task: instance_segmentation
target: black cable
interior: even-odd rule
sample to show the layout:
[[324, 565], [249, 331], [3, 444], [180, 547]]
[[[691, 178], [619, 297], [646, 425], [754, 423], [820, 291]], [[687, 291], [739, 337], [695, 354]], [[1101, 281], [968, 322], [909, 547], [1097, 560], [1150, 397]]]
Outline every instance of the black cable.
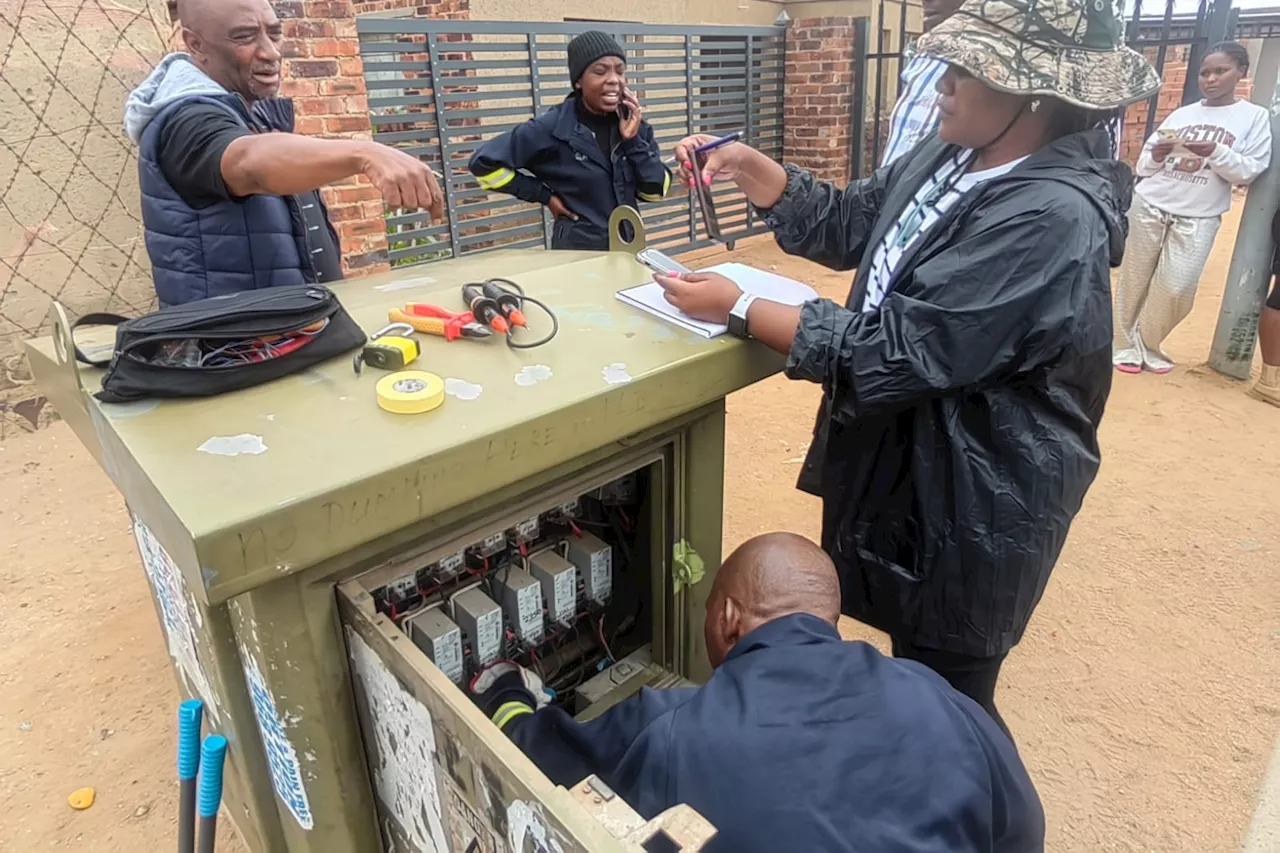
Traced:
[[517, 342], [514, 338], [514, 327], [509, 331], [506, 338], [508, 346], [513, 349], [532, 349], [549, 343], [558, 334], [558, 316], [542, 301], [526, 294], [522, 286], [511, 280], [503, 278], [490, 278], [487, 283], [494, 284], [518, 296], [522, 302], [528, 302], [537, 306], [550, 318], [552, 325], [551, 331], [544, 338], [531, 342]]
[[532, 342], [516, 342], [513, 336], [514, 330], [508, 333], [507, 340], [508, 346], [513, 349], [532, 349], [549, 343], [558, 334], [558, 319], [554, 312], [542, 301], [530, 296], [523, 296], [522, 301], [535, 304], [551, 319], [552, 325], [551, 331], [542, 339]]
[[499, 571], [496, 568], [490, 571], [486, 579], [489, 592], [491, 597], [498, 601], [503, 599], [503, 594], [510, 578], [511, 569], [514, 558], [511, 553], [511, 549], [508, 545], [507, 556], [507, 562], [505, 566], [502, 570], [502, 579], [500, 584], [498, 578]]

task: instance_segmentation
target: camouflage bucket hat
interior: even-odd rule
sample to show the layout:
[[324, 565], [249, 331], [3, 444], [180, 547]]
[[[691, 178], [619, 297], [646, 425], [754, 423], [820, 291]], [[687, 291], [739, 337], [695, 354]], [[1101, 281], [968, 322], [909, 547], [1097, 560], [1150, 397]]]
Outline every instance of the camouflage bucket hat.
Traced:
[[1118, 108], [1147, 98], [1160, 88], [1161, 82], [1148, 60], [1122, 43], [1120, 16], [1112, 0], [966, 0], [956, 13], [919, 39], [918, 52], [962, 68], [992, 87], [1008, 93], [1054, 97], [1085, 109], [1106, 110]]

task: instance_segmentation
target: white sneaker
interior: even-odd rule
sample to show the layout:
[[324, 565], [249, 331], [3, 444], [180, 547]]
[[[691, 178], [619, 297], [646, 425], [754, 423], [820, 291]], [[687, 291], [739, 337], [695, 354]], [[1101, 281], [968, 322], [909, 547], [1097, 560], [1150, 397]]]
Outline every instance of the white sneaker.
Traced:
[[1251, 396], [1280, 407], [1280, 365], [1264, 365], [1260, 377], [1249, 392]]

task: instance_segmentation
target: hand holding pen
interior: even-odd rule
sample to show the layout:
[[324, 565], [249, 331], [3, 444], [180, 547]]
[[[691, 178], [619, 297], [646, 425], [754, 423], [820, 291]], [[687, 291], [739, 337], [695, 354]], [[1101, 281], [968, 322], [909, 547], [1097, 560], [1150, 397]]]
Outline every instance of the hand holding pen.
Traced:
[[736, 132], [720, 137], [715, 137], [708, 134], [696, 134], [682, 139], [675, 147], [674, 165], [678, 167], [678, 177], [686, 185], [693, 186], [693, 169], [692, 158], [697, 155], [700, 159], [702, 176], [705, 184], [709, 186], [714, 181], [732, 181], [737, 175], [740, 156], [751, 149], [740, 143], [741, 133]]

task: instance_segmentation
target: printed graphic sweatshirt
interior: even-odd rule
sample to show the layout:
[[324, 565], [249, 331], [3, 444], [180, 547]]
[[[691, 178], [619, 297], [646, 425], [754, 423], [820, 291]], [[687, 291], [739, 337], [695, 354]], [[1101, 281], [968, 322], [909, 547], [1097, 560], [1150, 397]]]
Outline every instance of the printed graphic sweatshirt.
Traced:
[[[1230, 208], [1232, 185], [1248, 185], [1269, 166], [1271, 151], [1270, 116], [1265, 108], [1243, 100], [1227, 106], [1208, 106], [1200, 102], [1181, 107], [1169, 115], [1145, 144], [1136, 170], [1141, 179], [1135, 191], [1151, 205], [1173, 215], [1202, 218], [1219, 216]], [[1217, 143], [1213, 154], [1206, 158], [1173, 153], [1161, 164], [1151, 157], [1152, 147], [1160, 141], [1160, 130], [1173, 130], [1182, 143], [1211, 141]]]

